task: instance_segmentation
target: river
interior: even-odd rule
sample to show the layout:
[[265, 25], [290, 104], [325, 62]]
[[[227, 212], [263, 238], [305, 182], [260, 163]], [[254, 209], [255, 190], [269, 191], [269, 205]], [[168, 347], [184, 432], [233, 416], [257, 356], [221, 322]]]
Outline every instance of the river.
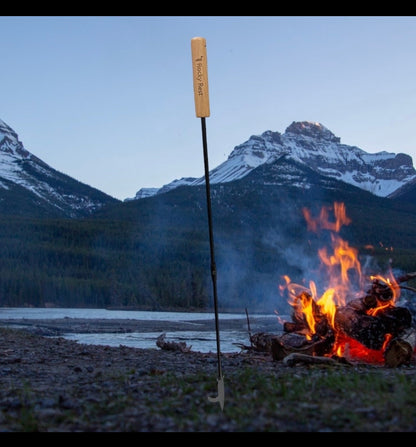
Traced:
[[[0, 307], [0, 320], [29, 319], [56, 319], [71, 318], [94, 319], [135, 319], [140, 320], [181, 322], [182, 321], [215, 320], [215, 313], [173, 312], [166, 312], [96, 309], [64, 308], [12, 308]], [[107, 345], [116, 347], [121, 345], [149, 349], [157, 349], [156, 340], [162, 332], [128, 332], [126, 333], [73, 333], [63, 334], [64, 338], [77, 341], [86, 344]], [[216, 331], [198, 331], [196, 326], [194, 330], [166, 332], [166, 341], [185, 342], [188, 347], [195, 351], [206, 352], [216, 352], [217, 348], [216, 341]], [[221, 352], [237, 352], [241, 350], [238, 344], [249, 345], [249, 338], [247, 328], [239, 330], [220, 330], [220, 346]], [[247, 315], [239, 313], [219, 313], [220, 329], [222, 319], [245, 319]], [[276, 315], [271, 314], [257, 316], [276, 319]]]

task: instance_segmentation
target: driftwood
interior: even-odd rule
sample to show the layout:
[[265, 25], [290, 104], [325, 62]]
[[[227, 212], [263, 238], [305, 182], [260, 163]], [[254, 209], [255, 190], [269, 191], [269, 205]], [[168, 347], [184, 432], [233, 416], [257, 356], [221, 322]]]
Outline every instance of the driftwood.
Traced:
[[250, 335], [250, 348], [255, 351], [262, 352], [271, 353], [272, 340], [279, 336], [272, 334], [271, 334], [263, 332], [260, 332]]
[[166, 335], [167, 334], [163, 333], [157, 338], [156, 343], [156, 345], [160, 348], [164, 350], [175, 351], [185, 352], [189, 352], [192, 346], [188, 347], [185, 342], [181, 342], [167, 341], [165, 339]]
[[248, 311], [246, 307], [245, 310], [246, 315], [248, 330], [249, 338], [251, 345], [251, 347], [253, 347], [252, 334], [250, 326], [250, 319], [249, 321]]

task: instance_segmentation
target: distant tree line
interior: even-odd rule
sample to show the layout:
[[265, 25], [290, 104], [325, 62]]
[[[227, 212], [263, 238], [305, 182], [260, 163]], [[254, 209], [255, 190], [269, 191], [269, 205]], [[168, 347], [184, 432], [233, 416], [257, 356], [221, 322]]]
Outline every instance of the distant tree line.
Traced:
[[191, 236], [180, 239], [171, 238], [158, 246], [139, 231], [133, 235], [131, 225], [121, 222], [102, 222], [82, 220], [39, 220], [14, 218], [0, 219], [0, 302], [2, 306], [37, 306], [54, 305], [62, 307], [85, 307], [140, 306], [154, 310], [167, 307], [206, 308], [209, 301], [206, 265], [201, 260], [209, 253], [202, 240], [193, 240]]
[[[20, 217], [0, 215], [0, 305], [4, 306], [115, 307], [135, 307], [151, 310], [174, 309], [206, 309], [213, 306], [210, 257], [204, 188], [180, 188], [153, 198], [123, 203], [88, 218], [77, 219]], [[244, 192], [236, 183], [212, 187], [217, 276], [220, 306], [232, 310], [287, 307], [287, 303], [279, 302], [278, 282], [285, 273], [295, 279], [305, 279], [305, 259], [314, 257], [322, 241], [308, 234], [301, 210], [305, 202], [317, 212], [322, 204], [321, 196], [314, 198], [312, 192], [295, 196], [289, 189], [285, 194], [275, 188], [257, 187]], [[347, 213], [354, 223], [343, 230], [343, 236], [365, 256], [371, 256], [384, 272], [390, 265], [405, 272], [416, 272], [416, 239], [414, 235], [416, 207], [403, 207], [384, 199], [336, 191], [333, 197], [327, 196], [325, 204], [332, 204], [335, 199], [347, 202]]]

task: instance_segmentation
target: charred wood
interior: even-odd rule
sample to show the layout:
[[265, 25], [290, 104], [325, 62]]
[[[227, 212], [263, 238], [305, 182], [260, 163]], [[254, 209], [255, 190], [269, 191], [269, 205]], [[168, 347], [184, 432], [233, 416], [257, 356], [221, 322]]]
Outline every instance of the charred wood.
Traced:
[[366, 296], [352, 300], [348, 302], [348, 307], [352, 308], [358, 312], [362, 312], [364, 313], [370, 309], [375, 308], [378, 306], [377, 297], [374, 295], [366, 295]]
[[293, 353], [298, 353], [312, 356], [316, 355], [323, 356], [331, 351], [335, 340], [335, 338], [332, 334], [322, 338], [315, 336], [310, 340], [300, 334], [292, 333], [288, 333], [278, 337], [274, 337], [271, 341], [271, 352], [273, 360], [278, 361], [282, 360], [287, 356]]
[[399, 307], [387, 307], [375, 315], [369, 315], [357, 310], [348, 304], [347, 306], [337, 308], [334, 323], [336, 330], [356, 340], [368, 348], [378, 350], [382, 348], [387, 335], [389, 334], [395, 337], [399, 336], [407, 329], [411, 327], [412, 321], [412, 316], [410, 312], [407, 308]]
[[335, 330], [356, 340], [368, 348], [378, 350], [382, 348], [385, 339], [386, 329], [384, 325], [380, 319], [356, 311], [350, 307], [346, 306], [337, 308], [334, 322]]
[[399, 277], [397, 280], [398, 283], [406, 282], [412, 279], [416, 278], [416, 272], [411, 272], [413, 273], [408, 273]]
[[326, 316], [322, 313], [320, 308], [316, 303], [312, 296], [303, 290], [295, 299], [293, 304], [294, 310], [292, 314], [292, 322], [284, 322], [283, 329], [286, 332], [295, 332], [299, 334], [310, 335], [310, 329], [305, 314], [302, 310], [309, 307], [315, 321], [315, 332], [319, 337], [324, 337], [330, 329], [330, 326]]
[[412, 357], [413, 353], [413, 349], [410, 343], [404, 340], [399, 338], [395, 338], [390, 341], [387, 346], [384, 353], [385, 366], [390, 367], [397, 367], [402, 365], [406, 365], [410, 364]]
[[[407, 281], [416, 277], [416, 271], [399, 277], [395, 285], [386, 284], [377, 279], [373, 280], [371, 287], [364, 296], [350, 300], [346, 305], [337, 307], [335, 311], [334, 328], [329, 321], [329, 316], [325, 315], [310, 293], [304, 290], [295, 298], [292, 304], [293, 308], [292, 321], [283, 322], [283, 335], [278, 335], [263, 333], [251, 334], [249, 326], [251, 349], [266, 353], [271, 353], [273, 360], [280, 361], [284, 360], [288, 364], [294, 364], [298, 362], [315, 363], [314, 359], [322, 357], [326, 363], [337, 342], [337, 348], [342, 346], [342, 338], [354, 340], [369, 350], [377, 351], [371, 359], [378, 362], [384, 358], [386, 367], [394, 367], [409, 363], [416, 354], [416, 333], [413, 327], [412, 314], [410, 310], [405, 307], [398, 307], [394, 305], [395, 291], [399, 283]], [[309, 326], [307, 316], [311, 315], [313, 319], [313, 327]], [[332, 361], [339, 361], [332, 355]], [[346, 357], [338, 358], [346, 361]], [[355, 345], [350, 341], [350, 347]]]
[[379, 280], [375, 279], [372, 284], [371, 288], [367, 291], [367, 294], [375, 297], [382, 302], [386, 302], [391, 301], [394, 297], [393, 291], [389, 285], [380, 282]]
[[250, 337], [251, 348], [256, 351], [270, 353], [271, 351], [272, 341], [277, 335], [262, 332], [251, 334]]
[[[374, 296], [381, 301], [384, 302], [390, 301], [394, 297], [392, 288], [387, 284], [381, 282], [377, 279], [374, 279], [371, 287], [367, 292], [370, 296]], [[397, 284], [400, 288], [400, 283], [406, 282], [412, 279], [416, 278], [416, 272], [412, 272], [401, 276], [396, 279]]]
[[383, 321], [387, 331], [394, 336], [401, 335], [405, 330], [410, 328], [412, 324], [412, 315], [408, 308], [402, 307], [388, 307], [375, 316]]

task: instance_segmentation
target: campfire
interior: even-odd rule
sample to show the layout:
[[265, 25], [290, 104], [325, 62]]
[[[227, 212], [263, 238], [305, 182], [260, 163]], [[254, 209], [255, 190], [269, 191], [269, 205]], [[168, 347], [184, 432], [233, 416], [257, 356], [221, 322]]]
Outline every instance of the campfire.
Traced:
[[401, 293], [402, 283], [416, 277], [416, 273], [412, 273], [395, 278], [391, 271], [387, 276], [376, 275], [366, 278], [362, 271], [357, 250], [339, 236], [341, 227], [352, 222], [347, 216], [344, 204], [335, 202], [333, 208], [334, 218], [331, 222], [329, 216], [330, 208], [323, 207], [318, 217], [313, 217], [308, 209], [304, 209], [303, 213], [310, 231], [317, 232], [325, 230], [329, 231], [333, 251], [329, 253], [326, 247], [318, 251], [321, 273], [325, 287], [321, 294], [315, 281], [310, 281], [308, 286], [293, 283], [287, 275], [279, 288], [282, 296], [286, 297], [293, 310], [291, 315], [292, 321], [283, 321], [283, 335], [270, 335], [259, 333], [250, 336], [251, 345], [263, 350], [270, 350], [274, 360], [299, 361], [314, 363], [325, 361], [361, 362], [392, 367], [408, 364], [412, 361], [415, 351], [415, 336], [412, 324], [412, 314], [408, 309], [397, 305]]

